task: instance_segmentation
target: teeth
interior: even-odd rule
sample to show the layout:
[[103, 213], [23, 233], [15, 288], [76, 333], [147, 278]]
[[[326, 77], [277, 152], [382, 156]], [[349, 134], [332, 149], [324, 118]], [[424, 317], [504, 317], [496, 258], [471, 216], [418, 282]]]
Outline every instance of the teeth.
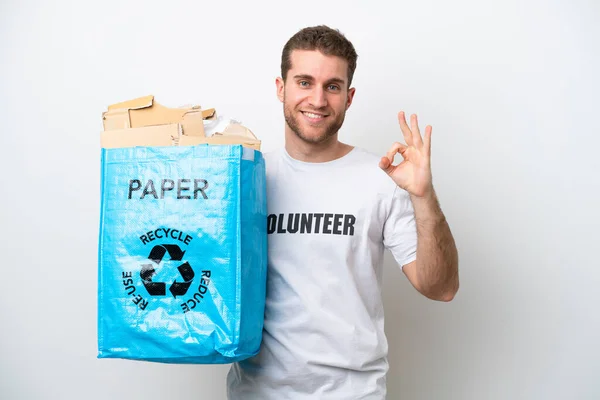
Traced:
[[322, 118], [323, 116], [324, 115], [317, 114], [306, 112], [305, 111], [305, 115], [306, 115], [310, 118], [316, 119], [317, 118]]

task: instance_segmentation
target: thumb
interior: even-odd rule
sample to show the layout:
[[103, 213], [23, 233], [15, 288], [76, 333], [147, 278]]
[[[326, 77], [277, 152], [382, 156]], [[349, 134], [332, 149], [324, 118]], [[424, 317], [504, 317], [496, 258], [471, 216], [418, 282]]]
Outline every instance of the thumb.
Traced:
[[383, 170], [389, 175], [397, 168], [393, 164], [394, 158], [397, 153], [400, 153], [404, 158], [404, 153], [408, 147], [408, 146], [398, 142], [395, 142], [392, 146], [387, 153], [385, 157], [382, 157], [379, 163], [379, 167]]
[[379, 163], [379, 166], [382, 170], [388, 174], [392, 174], [391, 173], [394, 169], [394, 167], [388, 157], [382, 157]]

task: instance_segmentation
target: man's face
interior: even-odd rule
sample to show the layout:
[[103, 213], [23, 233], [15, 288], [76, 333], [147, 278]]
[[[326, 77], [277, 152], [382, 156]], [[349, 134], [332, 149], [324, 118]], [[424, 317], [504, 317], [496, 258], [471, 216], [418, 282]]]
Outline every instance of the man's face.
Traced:
[[287, 125], [286, 130], [291, 132], [305, 142], [313, 144], [319, 144], [336, 135], [343, 123], [346, 111], [351, 104], [355, 89], [348, 89], [347, 60], [334, 56], [327, 56], [316, 50], [294, 50], [291, 54], [291, 68], [287, 74], [287, 78], [285, 82], [280, 78], [276, 79], [278, 95], [284, 106], [284, 115]]

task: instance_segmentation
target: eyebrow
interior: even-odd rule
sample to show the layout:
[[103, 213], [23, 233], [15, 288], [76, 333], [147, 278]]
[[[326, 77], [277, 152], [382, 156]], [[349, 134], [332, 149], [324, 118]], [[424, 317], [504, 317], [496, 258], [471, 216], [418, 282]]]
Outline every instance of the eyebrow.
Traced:
[[[294, 76], [294, 79], [304, 79], [312, 81], [314, 81], [314, 77], [310, 75], [306, 74], [299, 74]], [[337, 83], [341, 85], [342, 85], [346, 84], [344, 80], [340, 78], [335, 77], [330, 79], [326, 82], [328, 84], [333, 83]]]

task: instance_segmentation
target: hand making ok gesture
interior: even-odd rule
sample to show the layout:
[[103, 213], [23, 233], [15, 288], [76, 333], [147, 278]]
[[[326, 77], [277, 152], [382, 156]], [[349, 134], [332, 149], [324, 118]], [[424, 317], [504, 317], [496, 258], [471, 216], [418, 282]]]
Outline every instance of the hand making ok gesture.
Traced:
[[[418, 197], [425, 197], [433, 192], [431, 168], [430, 163], [431, 137], [432, 127], [428, 125], [425, 129], [425, 136], [422, 138], [419, 130], [417, 117], [414, 113], [411, 117], [411, 125], [409, 129], [405, 118], [404, 111], [399, 111], [398, 116], [399, 123], [403, 134], [406, 145], [396, 141], [385, 156], [380, 160], [379, 167], [387, 173], [397, 185], [411, 194]], [[393, 165], [395, 156], [398, 152], [402, 155], [403, 161], [396, 165]]]

